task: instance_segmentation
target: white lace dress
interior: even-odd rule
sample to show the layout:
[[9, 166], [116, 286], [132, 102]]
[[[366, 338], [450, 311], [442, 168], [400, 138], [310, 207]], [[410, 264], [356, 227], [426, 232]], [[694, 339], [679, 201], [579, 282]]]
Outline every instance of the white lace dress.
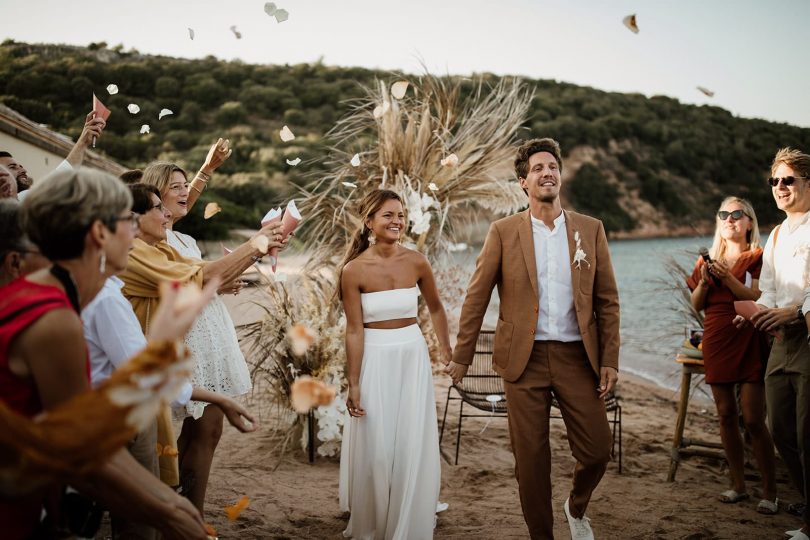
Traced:
[[[252, 385], [248, 368], [239, 346], [234, 324], [221, 298], [217, 294], [204, 310], [186, 337], [185, 342], [192, 354], [195, 362], [191, 380], [192, 385], [233, 397], [245, 394], [251, 390]], [[179, 232], [167, 231], [167, 242], [182, 255], [187, 258], [202, 259], [201, 252], [194, 238]], [[191, 416], [195, 419], [201, 417], [207, 402], [190, 401], [180, 416]]]

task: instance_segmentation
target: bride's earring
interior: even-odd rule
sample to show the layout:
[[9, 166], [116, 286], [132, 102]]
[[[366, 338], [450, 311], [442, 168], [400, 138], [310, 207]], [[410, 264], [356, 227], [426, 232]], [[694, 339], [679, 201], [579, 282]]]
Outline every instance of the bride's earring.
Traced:
[[368, 241], [370, 246], [372, 246], [376, 244], [376, 238], [371, 231], [370, 233], [369, 231]]
[[100, 273], [104, 274], [106, 270], [106, 254], [102, 249], [101, 254], [99, 268]]

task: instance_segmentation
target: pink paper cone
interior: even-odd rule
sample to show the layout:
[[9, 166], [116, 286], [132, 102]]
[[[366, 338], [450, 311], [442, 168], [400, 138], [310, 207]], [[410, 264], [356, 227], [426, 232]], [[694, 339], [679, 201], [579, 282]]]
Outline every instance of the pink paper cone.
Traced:
[[[282, 240], [288, 238], [289, 234], [293, 232], [302, 218], [300, 213], [297, 208], [294, 201], [290, 201], [287, 206], [281, 219], [282, 225]], [[277, 266], [279, 248], [272, 248], [268, 254], [272, 257], [273, 262], [272, 269], [275, 274]]]

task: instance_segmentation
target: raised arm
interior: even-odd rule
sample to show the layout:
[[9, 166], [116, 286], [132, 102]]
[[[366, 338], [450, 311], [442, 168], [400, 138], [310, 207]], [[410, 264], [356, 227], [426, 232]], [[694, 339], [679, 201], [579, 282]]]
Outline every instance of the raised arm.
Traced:
[[452, 350], [450, 343], [449, 331], [446, 313], [437, 289], [434, 276], [429, 262], [425, 256], [418, 253], [413, 253], [417, 259], [418, 285], [422, 295], [425, 300], [429, 310], [434, 330], [441, 346], [442, 360], [445, 365], [448, 365], [452, 359]]
[[91, 144], [94, 138], [100, 138], [105, 127], [106, 123], [104, 119], [95, 117], [92, 111], [87, 114], [82, 132], [65, 160], [75, 169], [79, 168], [82, 164], [87, 149]]
[[187, 207], [189, 212], [204, 190], [216, 169], [220, 166], [230, 157], [232, 150], [229, 146], [229, 140], [225, 139], [219, 138], [211, 147], [203, 164], [189, 185], [189, 192], [187, 202]]
[[255, 247], [255, 239], [261, 236], [268, 238], [268, 250], [274, 247], [284, 249], [289, 239], [281, 240], [282, 223], [274, 222], [263, 226], [257, 234], [248, 241], [242, 244], [230, 253], [214, 261], [208, 262], [205, 266], [203, 277], [204, 282], [216, 276], [225, 284], [229, 284], [237, 278], [248, 268], [265, 254]]
[[364, 330], [362, 318], [361, 292], [359, 282], [359, 273], [360, 269], [355, 266], [355, 261], [351, 261], [344, 269], [340, 285], [344, 310], [346, 317], [346, 327], [345, 340], [347, 364], [346, 371], [348, 386], [347, 407], [351, 416], [358, 417], [364, 416], [365, 413], [361, 406], [361, 398], [360, 377], [364, 347]]

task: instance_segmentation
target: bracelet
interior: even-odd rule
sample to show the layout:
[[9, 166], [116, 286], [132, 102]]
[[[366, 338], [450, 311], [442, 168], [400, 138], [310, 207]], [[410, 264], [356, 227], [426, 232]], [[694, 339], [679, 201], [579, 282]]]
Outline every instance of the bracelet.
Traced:
[[205, 173], [201, 170], [199, 171], [198, 171], [195, 177], [195, 179], [199, 178], [205, 182], [211, 178], [211, 175]]
[[192, 184], [189, 185], [190, 188], [195, 190], [196, 191], [200, 194], [202, 194], [203, 190], [205, 189], [205, 186], [202, 191], [192, 183]]

